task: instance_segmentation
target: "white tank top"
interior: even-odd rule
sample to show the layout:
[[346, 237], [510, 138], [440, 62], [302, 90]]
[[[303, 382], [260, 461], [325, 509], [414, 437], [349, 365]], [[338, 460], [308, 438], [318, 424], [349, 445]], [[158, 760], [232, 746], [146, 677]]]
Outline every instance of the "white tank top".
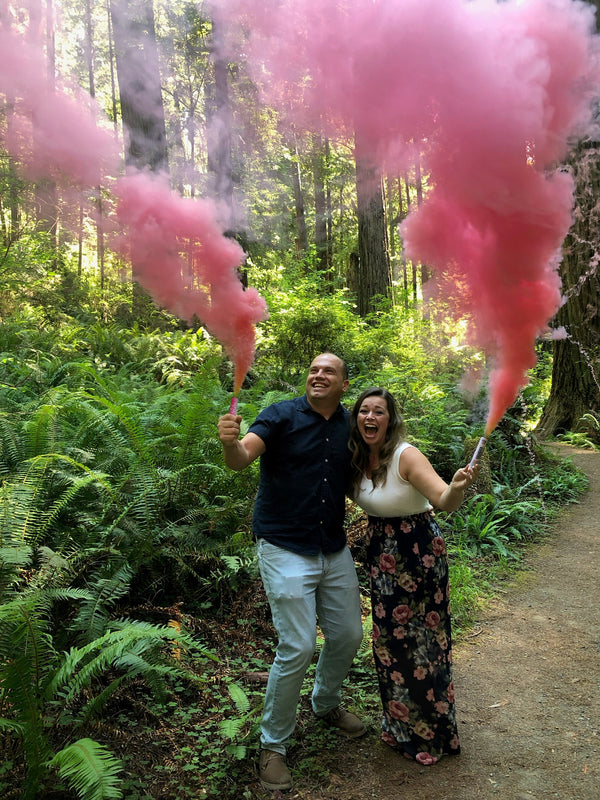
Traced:
[[399, 463], [402, 452], [409, 447], [414, 446], [404, 441], [395, 449], [387, 471], [387, 478], [384, 484], [374, 488], [372, 480], [364, 476], [358, 491], [353, 499], [368, 515], [379, 517], [401, 517], [421, 513], [432, 509], [431, 503], [407, 481], [400, 477], [399, 470]]

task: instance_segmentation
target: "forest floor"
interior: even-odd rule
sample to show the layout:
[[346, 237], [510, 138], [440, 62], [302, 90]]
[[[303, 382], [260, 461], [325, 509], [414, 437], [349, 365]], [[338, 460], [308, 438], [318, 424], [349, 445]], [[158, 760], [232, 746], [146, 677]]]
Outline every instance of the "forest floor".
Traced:
[[[499, 797], [505, 800], [598, 800], [600, 796], [600, 588], [600, 453], [557, 445], [558, 449], [588, 475], [591, 487], [578, 503], [562, 512], [542, 545], [532, 548], [526, 559], [526, 567], [484, 612], [476, 627], [454, 646], [456, 703], [462, 752], [429, 768], [404, 760], [379, 740], [379, 731], [372, 725], [366, 736], [337, 747], [325, 788], [312, 789], [300, 778], [295, 789], [285, 794], [262, 792], [257, 781], [239, 792], [244, 797], [300, 800], [386, 800], [403, 796], [412, 800], [482, 800]], [[294, 771], [293, 755], [289, 764]]]
[[[365, 718], [369, 729], [363, 739], [348, 741], [315, 721], [310, 710], [310, 675], [303, 688], [297, 729], [288, 759], [296, 784], [289, 793], [262, 790], [254, 770], [256, 751], [255, 730], [264, 691], [265, 667], [270, 662], [275, 639], [264, 591], [258, 580], [233, 597], [220, 623], [211, 617], [189, 620], [220, 657], [211, 667], [212, 694], [186, 695], [168, 711], [148, 706], [147, 693], [129, 687], [115, 702], [112, 717], [90, 732], [126, 762], [125, 800], [182, 800], [189, 797], [252, 800], [452, 800], [600, 800], [600, 453], [561, 445], [551, 445], [587, 474], [590, 488], [577, 503], [565, 507], [541, 541], [527, 549], [521, 568], [510, 583], [502, 585], [480, 613], [476, 625], [460, 636], [454, 645], [454, 680], [462, 753], [427, 768], [402, 758], [380, 741], [378, 696], [373, 665], [358, 659], [346, 684], [345, 704]], [[254, 727], [247, 735], [248, 752], [241, 760], [227, 758], [217, 725], [233, 710], [226, 683], [233, 680], [244, 686], [252, 700]], [[4, 774], [7, 800], [19, 800], [23, 766], [19, 761], [9, 776], [0, 751], [0, 779]], [[74, 795], [58, 788], [39, 795], [40, 800], [73, 800]]]

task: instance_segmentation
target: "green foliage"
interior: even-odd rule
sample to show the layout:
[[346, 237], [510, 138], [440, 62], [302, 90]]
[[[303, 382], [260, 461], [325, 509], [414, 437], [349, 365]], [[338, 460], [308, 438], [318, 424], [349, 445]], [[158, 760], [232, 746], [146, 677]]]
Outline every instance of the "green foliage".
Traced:
[[363, 324], [354, 313], [352, 304], [346, 293], [341, 291], [334, 294], [323, 294], [316, 280], [305, 278], [298, 281], [293, 292], [273, 291], [267, 297], [270, 316], [260, 327], [260, 336], [257, 361], [257, 366], [281, 386], [298, 383], [313, 358], [321, 352], [328, 351], [337, 353], [348, 362], [349, 367], [353, 368], [358, 355], [357, 332]]
[[[125, 686], [143, 687], [147, 705], [168, 708], [172, 720], [188, 727], [177, 755], [177, 794], [192, 797], [196, 790], [182, 775], [197, 774], [208, 792], [234, 797], [247, 775], [262, 705], [263, 688], [241, 687], [235, 678], [251, 666], [229, 655], [223, 679], [203, 686], [188, 710], [172, 687], [189, 667], [200, 679], [210, 652], [171, 627], [134, 619], [131, 610], [161, 604], [162, 614], [181, 608], [200, 619], [225, 615], [258, 571], [249, 528], [258, 475], [257, 464], [239, 474], [225, 470], [214, 424], [227, 405], [232, 383], [231, 366], [212, 339], [201, 332], [143, 330], [63, 318], [59, 327], [48, 325], [47, 315], [24, 314], [0, 327], [0, 699], [2, 735], [21, 746], [15, 754], [28, 763], [22, 797], [31, 797], [58, 778], [83, 797], [121, 791], [133, 800], [147, 796], [146, 782], [168, 778], [170, 767], [159, 761], [152, 776], [136, 775], [128, 753], [111, 754], [85, 736], [124, 695]], [[411, 438], [425, 452], [441, 474], [448, 479], [469, 451], [475, 416], [456, 388], [464, 369], [477, 362], [477, 355], [453, 345], [453, 333], [412, 312], [381, 305], [369, 320], [359, 320], [346, 293], [327, 290], [320, 280], [299, 278], [295, 293], [272, 292], [270, 320], [259, 328], [257, 359], [239, 397], [244, 429], [264, 405], [301, 393], [311, 351], [334, 350], [346, 358], [350, 368], [349, 404], [367, 385], [385, 385], [399, 398]], [[541, 535], [557, 503], [575, 500], [585, 484], [573, 467], [548, 455], [528, 433], [530, 420], [517, 417], [513, 409], [488, 441], [489, 480], [453, 515], [438, 515], [450, 547], [455, 629], [467, 628], [477, 614], [480, 594], [495, 566], [518, 562], [523, 546]], [[378, 702], [366, 622], [366, 638], [352, 673], [353, 701], [363, 716], [373, 714]], [[319, 754], [326, 732], [316, 733], [301, 721], [296, 743], [296, 771], [311, 780], [324, 780]], [[265, 670], [273, 654], [269, 640], [260, 667]]]
[[600, 449], [600, 415], [590, 412], [583, 415], [578, 423], [577, 430], [558, 435], [558, 438], [565, 442], [574, 446], [590, 449]]
[[123, 793], [120, 787], [120, 780], [121, 762], [108, 750], [96, 742], [87, 738], [83, 738], [64, 748], [49, 761], [47, 767], [56, 769], [60, 777], [66, 781], [82, 800], [117, 800], [123, 797]]
[[234, 683], [230, 683], [227, 688], [236, 710], [236, 715], [232, 717], [227, 717], [221, 721], [219, 727], [221, 735], [232, 743], [226, 745], [226, 751], [238, 761], [246, 757], [248, 749], [244, 741], [248, 739], [254, 744], [253, 738], [258, 731], [259, 723], [259, 717], [262, 712], [262, 708], [253, 707], [248, 696], [242, 687]]
[[112, 755], [95, 743], [74, 743], [52, 755], [51, 733], [59, 726], [79, 727], [98, 714], [121, 684], [142, 678], [158, 700], [165, 701], [167, 679], [187, 676], [188, 672], [169, 654], [182, 648], [205, 659], [215, 657], [189, 636], [168, 626], [156, 626], [130, 620], [112, 623], [112, 629], [85, 645], [61, 654], [55, 647], [53, 633], [53, 607], [58, 602], [86, 600], [88, 594], [82, 590], [26, 590], [5, 598], [0, 607], [0, 700], [10, 711], [10, 716], [2, 720], [3, 727], [22, 740], [27, 767], [23, 790], [25, 800], [37, 797], [51, 767], [58, 767], [61, 774], [67, 777], [82, 797], [118, 797], [115, 781], [118, 765]]

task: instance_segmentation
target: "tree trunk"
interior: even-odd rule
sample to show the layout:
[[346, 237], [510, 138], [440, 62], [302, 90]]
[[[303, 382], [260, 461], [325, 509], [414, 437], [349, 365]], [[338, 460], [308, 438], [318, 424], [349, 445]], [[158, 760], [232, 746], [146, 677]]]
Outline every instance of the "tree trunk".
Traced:
[[396, 253], [396, 234], [399, 218], [394, 212], [395, 185], [395, 181], [394, 177], [388, 175], [386, 181], [387, 216], [388, 220], [388, 233], [390, 258], [394, 260]]
[[227, 230], [235, 229], [233, 199], [233, 187], [231, 139], [231, 120], [228, 81], [228, 63], [223, 54], [221, 23], [213, 15], [212, 26], [212, 56], [214, 83], [211, 102], [207, 104], [207, 138], [208, 166], [214, 178], [214, 194], [222, 209], [222, 223]]
[[536, 430], [540, 436], [546, 437], [577, 429], [584, 414], [600, 412], [600, 317], [598, 305], [600, 286], [598, 267], [600, 260], [600, 143], [588, 141], [581, 144], [573, 158], [573, 171], [576, 181], [574, 223], [564, 245], [561, 272], [565, 302], [555, 317], [554, 327], [564, 326], [568, 337], [553, 342], [553, 362], [551, 392]]
[[[333, 254], [333, 213], [331, 189], [331, 184], [330, 180], [326, 180], [326, 193], [325, 197], [326, 207], [327, 231], [327, 263], [332, 275], [332, 280], [334, 279]], [[325, 141], [325, 163], [328, 170], [330, 163], [330, 142], [328, 138]]]
[[[406, 206], [404, 206], [402, 189], [403, 183], [399, 175], [397, 179], [398, 195], [398, 225], [406, 218], [410, 205], [410, 196], [408, 182], [405, 175], [404, 183], [406, 194]], [[403, 249], [401, 252], [401, 268], [403, 291], [403, 299], [404, 307], [408, 309], [409, 292], [408, 291], [408, 270], [406, 257]]]
[[291, 178], [294, 197], [294, 205], [295, 209], [294, 218], [294, 224], [296, 235], [296, 251], [301, 258], [306, 252], [308, 248], [308, 238], [306, 226], [305, 210], [300, 167], [299, 152], [295, 142], [290, 148], [292, 154], [291, 165]]
[[[36, 182], [35, 191], [36, 216], [38, 228], [48, 234], [52, 248], [56, 251], [58, 246], [58, 194], [55, 181], [50, 178], [42, 178]], [[52, 94], [55, 90], [55, 41], [53, 0], [46, 0], [45, 24], [42, 23], [42, 10], [38, 3], [33, 4], [31, 8], [31, 23], [32, 35], [35, 35], [45, 26], [46, 58], [46, 76], [40, 76], [41, 81], [45, 80], [48, 93]], [[36, 129], [34, 121], [34, 144], [40, 134]]]
[[130, 0], [126, 5], [110, 0], [110, 5], [121, 110], [127, 143], [125, 158], [127, 165], [140, 169], [149, 168], [155, 172], [168, 172], [168, 157], [165, 122], [152, 0]]
[[[126, 142], [125, 163], [129, 166], [141, 170], [148, 168], [153, 172], [168, 172], [168, 155], [164, 112], [152, 0], [132, 0], [126, 5], [110, 0], [110, 8], [121, 112]], [[152, 312], [153, 304], [151, 298], [136, 279], [136, 265], [132, 263], [133, 292], [132, 312], [135, 319], [143, 318]]]
[[[85, 9], [85, 54], [88, 72], [89, 92], [92, 98], [96, 97], [94, 65], [94, 32], [92, 8], [91, 0], [86, 0]], [[103, 290], [105, 286], [105, 253], [104, 232], [102, 224], [96, 223], [96, 261], [100, 278], [100, 289]], [[102, 196], [102, 188], [98, 185], [95, 190], [94, 202], [99, 220], [103, 219]], [[80, 280], [82, 276], [83, 244], [83, 220], [80, 216], [79, 249], [79, 267], [78, 272]], [[80, 212], [83, 216], [83, 205]]]
[[[411, 260], [411, 268], [412, 290], [413, 302], [417, 303], [418, 295], [417, 265]], [[406, 216], [411, 213], [412, 200], [411, 202], [410, 185], [408, 175], [408, 173], [404, 173], [404, 182], [407, 202], [406, 211]]]
[[359, 316], [366, 317], [375, 309], [374, 299], [378, 297], [390, 297], [392, 283], [382, 182], [382, 177], [378, 170], [370, 160], [360, 140], [360, 134], [356, 135], [356, 166], [359, 262], [357, 304]]
[[[420, 207], [423, 201], [423, 181], [421, 167], [420, 153], [417, 150], [415, 165], [415, 181], [417, 196], [417, 206]], [[429, 269], [425, 265], [421, 264], [420, 266], [421, 278], [421, 287], [423, 287], [430, 277]]]
[[326, 176], [325, 151], [321, 136], [315, 135], [313, 141], [313, 150], [312, 159], [315, 209], [315, 241], [318, 267], [324, 274], [328, 274], [331, 266], [329, 259], [328, 218], [328, 208], [325, 188], [327, 183]]

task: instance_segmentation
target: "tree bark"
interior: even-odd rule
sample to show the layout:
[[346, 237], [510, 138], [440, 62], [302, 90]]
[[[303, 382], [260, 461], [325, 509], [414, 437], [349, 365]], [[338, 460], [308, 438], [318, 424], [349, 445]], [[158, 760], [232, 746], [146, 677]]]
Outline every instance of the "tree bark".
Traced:
[[207, 134], [208, 166], [214, 178], [214, 194], [222, 209], [222, 221], [225, 228], [231, 230], [235, 228], [233, 203], [234, 193], [232, 164], [231, 121], [228, 80], [228, 64], [223, 55], [221, 24], [213, 15], [212, 26], [212, 56], [214, 83], [211, 101], [207, 106]]
[[318, 268], [325, 274], [329, 273], [331, 265], [329, 258], [330, 248], [328, 234], [328, 208], [325, 188], [327, 183], [324, 144], [321, 136], [315, 135], [313, 142], [313, 155], [312, 159], [315, 212], [315, 242]]
[[294, 198], [294, 224], [296, 235], [296, 250], [299, 256], [303, 256], [306, 252], [308, 248], [308, 238], [306, 226], [305, 209], [298, 148], [295, 142], [290, 148], [292, 157], [290, 165], [291, 171], [291, 179]]
[[[88, 73], [89, 91], [91, 97], [95, 99], [96, 95], [94, 64], [94, 30], [91, 0], [85, 0], [85, 55]], [[102, 292], [105, 287], [105, 253], [104, 232], [102, 224], [96, 223], [96, 244], [97, 248], [96, 255], [97, 263], [100, 279], [100, 288]], [[82, 274], [83, 248], [83, 204], [80, 211], [78, 274], [81, 280]], [[103, 216], [102, 191], [100, 186], [96, 186], [94, 201], [99, 221]]]
[[[56, 183], [52, 178], [47, 177], [37, 180], [35, 188], [35, 196], [36, 216], [38, 228], [48, 234], [52, 248], [55, 252], [58, 247], [58, 195]], [[38, 31], [45, 29], [46, 57], [46, 76], [40, 76], [41, 80], [45, 80], [48, 93], [55, 93], [55, 38], [53, 0], [46, 0], [46, 8], [45, 19], [42, 24], [42, 10], [39, 3], [32, 4], [31, 11], [31, 35], [36, 35]], [[34, 124], [34, 147], [39, 134]]]
[[[114, 41], [114, 47], [121, 113], [126, 143], [125, 161], [127, 166], [142, 170], [149, 168], [153, 172], [167, 174], [169, 170], [166, 131], [152, 0], [129, 0], [127, 5], [110, 0], [110, 11]], [[136, 279], [136, 265], [132, 263], [133, 292], [132, 311], [135, 319], [140, 319], [152, 312], [153, 301]]]
[[553, 327], [564, 327], [568, 337], [554, 341], [551, 391], [536, 431], [542, 438], [580, 429], [583, 414], [600, 412], [600, 318], [598, 304], [600, 293], [600, 281], [598, 274], [600, 253], [600, 142], [587, 141], [581, 144], [574, 155], [572, 166], [576, 184], [576, 200], [573, 225], [565, 241], [561, 269], [563, 292], [566, 300], [553, 321]]
[[127, 165], [140, 169], [149, 168], [154, 172], [168, 172], [168, 157], [165, 122], [152, 0], [129, 0], [127, 5], [110, 0], [110, 5], [121, 112], [127, 143], [125, 158]]
[[366, 317], [375, 310], [374, 299], [378, 297], [390, 297], [392, 283], [386, 220], [383, 193], [382, 176], [376, 167], [370, 160], [357, 132], [355, 146], [357, 191], [358, 235], [359, 262], [357, 302], [359, 316]]

